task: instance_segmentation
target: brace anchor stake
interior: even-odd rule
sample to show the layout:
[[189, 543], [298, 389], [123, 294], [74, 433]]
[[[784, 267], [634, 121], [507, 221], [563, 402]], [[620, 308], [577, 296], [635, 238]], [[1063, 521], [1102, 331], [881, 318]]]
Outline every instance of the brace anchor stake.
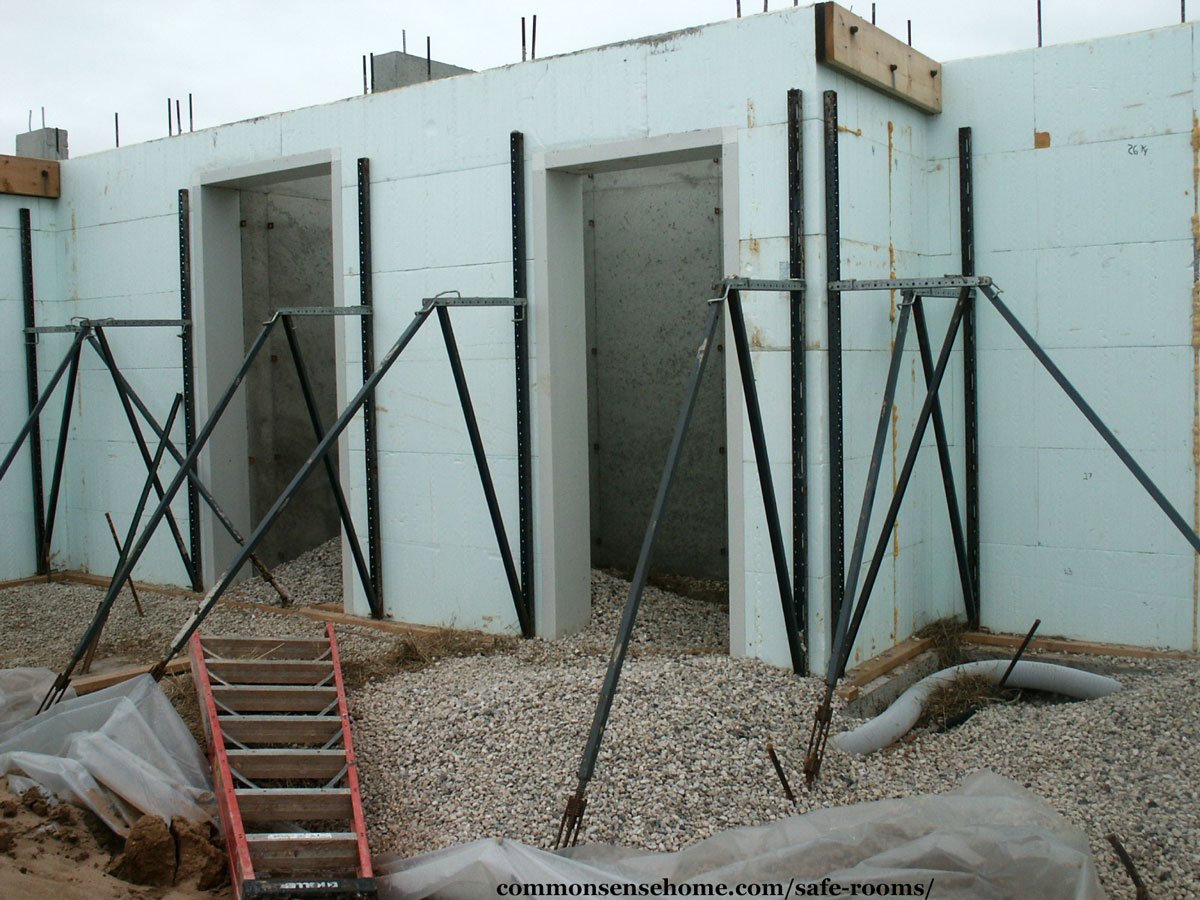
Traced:
[[559, 849], [577, 844], [583, 816], [587, 805], [587, 801], [583, 788], [570, 795], [557, 834], [554, 849]]

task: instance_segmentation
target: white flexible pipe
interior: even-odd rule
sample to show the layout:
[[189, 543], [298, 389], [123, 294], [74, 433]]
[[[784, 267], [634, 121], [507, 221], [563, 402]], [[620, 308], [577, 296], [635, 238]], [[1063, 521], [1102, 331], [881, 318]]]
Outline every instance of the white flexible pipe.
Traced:
[[[966, 675], [981, 675], [998, 684], [1009, 664], [1009, 660], [986, 660], [951, 667], [928, 676], [909, 688], [882, 713], [854, 730], [837, 734], [831, 740], [837, 747], [852, 753], [867, 755], [892, 743], [908, 732], [919, 719], [926, 701], [934, 690]], [[1063, 666], [1033, 661], [1018, 661], [1005, 685], [1010, 687], [1048, 691], [1080, 699], [1091, 699], [1106, 696], [1120, 689], [1120, 683], [1112, 678]]]

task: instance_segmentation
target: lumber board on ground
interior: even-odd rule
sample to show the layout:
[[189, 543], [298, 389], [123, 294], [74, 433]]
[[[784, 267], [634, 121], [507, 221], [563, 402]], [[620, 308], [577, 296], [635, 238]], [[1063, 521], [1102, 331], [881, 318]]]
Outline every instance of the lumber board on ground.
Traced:
[[[1080, 641], [1058, 638], [1035, 638], [1029, 645], [1029, 650], [1035, 650], [1105, 656], [1137, 658], [1184, 659], [1196, 659], [1197, 655], [1185, 651], [1158, 649], [1127, 645]], [[962, 637], [962, 641], [976, 645], [1016, 649], [1025, 636], [979, 632], [965, 632]]]
[[[74, 678], [71, 683], [77, 694], [82, 695], [97, 691], [147, 673], [152, 669], [153, 665], [131, 665], [105, 672]], [[176, 675], [184, 673], [190, 670], [190, 661], [186, 658], [181, 658], [170, 661], [166, 668], [166, 675]]]
[[905, 640], [848, 671], [842, 685], [838, 690], [838, 695], [847, 701], [855, 700], [861, 693], [861, 689], [873, 681], [928, 650], [934, 645], [930, 638], [914, 638]]

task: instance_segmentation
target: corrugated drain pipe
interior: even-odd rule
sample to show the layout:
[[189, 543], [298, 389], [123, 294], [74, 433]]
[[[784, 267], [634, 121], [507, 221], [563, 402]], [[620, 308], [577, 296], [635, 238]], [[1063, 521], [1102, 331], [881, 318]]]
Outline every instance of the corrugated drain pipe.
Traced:
[[[966, 675], [983, 676], [998, 684], [1009, 664], [1009, 660], [997, 659], [962, 664], [929, 675], [908, 689], [882, 713], [854, 730], [837, 734], [831, 740], [838, 748], [861, 755], [868, 755], [896, 741], [910, 730], [919, 719], [926, 701], [934, 690]], [[1079, 699], [1093, 699], [1109, 695], [1121, 688], [1120, 683], [1112, 678], [1059, 665], [1032, 661], [1019, 661], [1008, 678], [1008, 687], [1047, 691]]]

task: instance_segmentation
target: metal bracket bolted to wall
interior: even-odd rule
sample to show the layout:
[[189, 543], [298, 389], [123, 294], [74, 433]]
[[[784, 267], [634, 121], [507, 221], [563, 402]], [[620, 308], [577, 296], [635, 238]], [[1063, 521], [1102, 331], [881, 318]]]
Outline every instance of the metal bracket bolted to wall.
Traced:
[[806, 282], [802, 279], [759, 279], [735, 277], [728, 277], [714, 284], [714, 290], [724, 291], [735, 290], [739, 291], [796, 292], [802, 293], [806, 291]]
[[173, 327], [190, 328], [192, 324], [191, 320], [185, 319], [117, 319], [113, 318], [99, 319], [78, 318], [68, 325], [54, 326], [41, 326], [22, 329], [25, 334], [75, 333], [79, 331], [100, 328], [135, 327]]
[[373, 314], [373, 308], [369, 306], [356, 305], [352, 306], [330, 307], [311, 306], [307, 307], [295, 307], [279, 308], [272, 311], [272, 318], [276, 319], [286, 316], [369, 316]]
[[[992, 285], [992, 279], [988, 276], [947, 276], [945, 277], [888, 279], [877, 279], [871, 280], [855, 279], [830, 281], [827, 288], [832, 291], [844, 292], [894, 290], [919, 292], [924, 296], [934, 296], [930, 292], [936, 290], [972, 288]], [[956, 292], [949, 296], [957, 296]]]
[[423, 298], [422, 307], [451, 306], [504, 307], [504, 306], [521, 307], [527, 306], [527, 299], [522, 297], [515, 298], [497, 297], [473, 297], [451, 296], [439, 296], [430, 298]]

